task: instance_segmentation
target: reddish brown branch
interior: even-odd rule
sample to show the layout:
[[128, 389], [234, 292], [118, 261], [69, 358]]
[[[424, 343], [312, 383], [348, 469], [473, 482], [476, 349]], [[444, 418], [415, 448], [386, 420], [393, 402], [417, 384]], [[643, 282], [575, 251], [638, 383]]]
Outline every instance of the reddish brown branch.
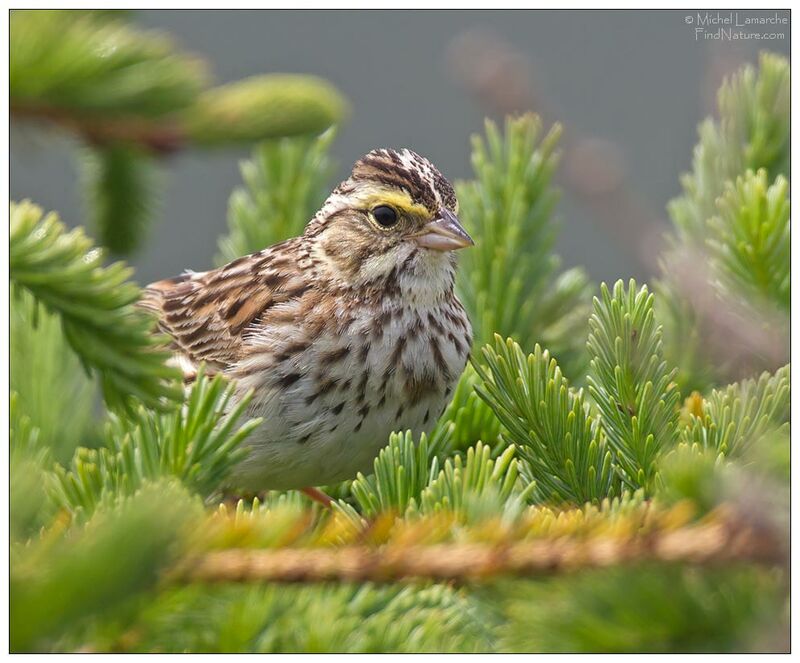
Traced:
[[395, 545], [390, 543], [381, 548], [354, 546], [337, 548], [234, 549], [209, 553], [199, 559], [188, 560], [177, 570], [173, 579], [179, 582], [241, 582], [390, 581], [414, 578], [442, 580], [469, 580], [501, 575], [533, 576], [554, 574], [582, 569], [599, 568], [640, 561], [679, 562], [695, 564], [728, 563], [738, 561], [778, 563], [784, 559], [784, 551], [775, 538], [748, 526], [732, 527], [723, 523], [712, 523], [628, 538], [561, 539], [532, 541], [519, 541], [503, 546], [479, 544]]
[[157, 123], [144, 118], [132, 116], [114, 118], [80, 115], [62, 108], [12, 103], [10, 108], [12, 117], [22, 120], [46, 122], [77, 135], [86, 142], [93, 145], [104, 145], [118, 143], [134, 144], [159, 154], [173, 153], [186, 145], [186, 137], [182, 129], [176, 122], [161, 120]]

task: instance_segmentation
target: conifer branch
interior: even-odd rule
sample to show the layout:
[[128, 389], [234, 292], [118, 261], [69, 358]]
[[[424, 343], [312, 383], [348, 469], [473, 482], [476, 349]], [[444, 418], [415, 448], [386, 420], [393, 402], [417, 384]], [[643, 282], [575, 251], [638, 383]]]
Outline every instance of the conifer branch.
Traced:
[[505, 504], [515, 498], [514, 504], [524, 504], [533, 486], [521, 489], [518, 481], [519, 469], [514, 447], [508, 447], [496, 458], [492, 458], [491, 447], [480, 442], [466, 450], [464, 457], [458, 455], [445, 461], [440, 469], [439, 459], [423, 433], [416, 445], [411, 432], [393, 433], [387, 446], [379, 454], [374, 463], [375, 472], [366, 477], [360, 473], [352, 483], [350, 490], [360, 510], [360, 515], [342, 501], [336, 506], [355, 523], [362, 518], [372, 518], [384, 513], [395, 513], [410, 517], [421, 514], [429, 515], [442, 510], [459, 514], [467, 520], [474, 520], [495, 509], [502, 510]]
[[[676, 230], [672, 246], [661, 259], [663, 276], [657, 285], [659, 317], [665, 327], [665, 353], [671, 363], [680, 369], [676, 377], [683, 389], [705, 391], [716, 382], [733, 380], [754, 370], [774, 369], [786, 360], [777, 358], [786, 342], [776, 337], [786, 325], [780, 313], [787, 303], [785, 236], [788, 231], [788, 206], [781, 191], [789, 166], [789, 61], [775, 54], [761, 53], [758, 70], [748, 65], [725, 81], [718, 94], [719, 120], [708, 119], [699, 126], [699, 142], [693, 152], [692, 171], [680, 177], [683, 194], [669, 203], [668, 210]], [[774, 182], [767, 205], [765, 187], [750, 179], [738, 186], [735, 181], [749, 170], [757, 173], [763, 168], [765, 182]], [[734, 322], [735, 330], [718, 312], [731, 309], [744, 310], [741, 322]], [[766, 278], [763, 271], [773, 269], [763, 261], [769, 255], [777, 260], [775, 275]], [[737, 333], [737, 356], [730, 357], [728, 338]], [[757, 322], [770, 317], [771, 333], [766, 333]], [[777, 303], [777, 311], [763, 308], [764, 301]], [[777, 289], [765, 295], [765, 278]], [[718, 338], [726, 338], [726, 347], [719, 347]], [[701, 271], [693, 279], [684, 274]]]
[[433, 545], [388, 544], [380, 548], [357, 546], [326, 548], [239, 549], [211, 552], [199, 558], [190, 558], [180, 565], [172, 578], [172, 582], [319, 582], [328, 581], [387, 582], [412, 579], [479, 581], [502, 575], [530, 576], [547, 575], [649, 561], [663, 563], [718, 564], [748, 561], [773, 565], [785, 561], [785, 551], [775, 540], [745, 525], [719, 520], [667, 531], [614, 537], [599, 536], [582, 539], [534, 540], [499, 544], [457, 543]]
[[698, 131], [700, 140], [693, 152], [692, 172], [683, 175], [680, 180], [685, 193], [669, 203], [668, 210], [682, 241], [691, 245], [701, 245], [706, 233], [706, 221], [717, 213], [716, 202], [728, 183], [733, 181], [748, 170], [766, 169], [769, 180], [781, 175], [788, 176], [789, 134], [789, 62], [781, 56], [764, 52], [760, 55], [758, 72], [749, 64], [724, 82], [718, 93], [719, 121], [708, 119], [701, 124]]
[[440, 445], [436, 450], [439, 456], [466, 450], [480, 441], [489, 446], [495, 452], [501, 452], [507, 444], [501, 434], [502, 428], [499, 420], [489, 406], [474, 390], [480, 379], [472, 364], [467, 365], [453, 393], [452, 398], [431, 436], [432, 446], [446, 433], [446, 444]]
[[45, 504], [45, 496], [41, 490], [41, 475], [52, 462], [51, 450], [42, 440], [40, 431], [20, 409], [18, 395], [12, 390], [9, 396], [9, 472], [10, 482], [9, 489], [10, 507], [9, 505], [11, 539], [15, 541], [27, 538], [39, 527], [44, 525], [42, 515]]
[[118, 143], [86, 150], [82, 161], [84, 188], [88, 201], [87, 207], [92, 217], [91, 226], [97, 230], [100, 243], [114, 255], [130, 255], [140, 248], [147, 237], [147, 232], [154, 213], [153, 206], [156, 201], [159, 177], [158, 166], [149, 154], [138, 146]]
[[458, 455], [445, 461], [442, 469], [422, 492], [420, 499], [422, 513], [431, 514], [441, 511], [449, 511], [463, 514], [470, 521], [480, 520], [480, 516], [524, 505], [536, 484], [529, 483], [523, 490], [518, 489], [520, 470], [514, 447], [509, 445], [496, 459], [491, 457], [492, 449], [479, 441], [474, 447], [469, 448], [464, 456]]
[[175, 543], [184, 533], [182, 528], [198, 515], [200, 505], [173, 483], [164, 482], [149, 485], [116, 508], [100, 512], [84, 527], [65, 532], [63, 524], [26, 546], [15, 545], [11, 551], [10, 602], [10, 647], [13, 652], [49, 650], [63, 633], [76, 628], [89, 615], [108, 615], [109, 611], [157, 584], [160, 571], [169, 567], [180, 552]]
[[507, 432], [507, 437], [518, 447], [520, 455], [526, 462], [530, 480], [537, 483], [537, 493], [541, 499], [572, 503], [596, 502], [619, 494], [620, 486], [613, 468], [613, 456], [606, 443], [604, 432], [588, 411], [582, 390], [571, 389], [554, 359], [537, 345], [533, 353], [526, 358], [519, 345], [510, 339], [505, 342], [497, 334], [494, 347], [484, 346], [482, 354], [487, 366], [474, 365], [483, 382], [476, 386], [477, 393], [491, 408]]
[[187, 140], [192, 144], [201, 147], [243, 144], [286, 136], [310, 135], [317, 134], [327, 129], [346, 115], [347, 105], [340, 93], [325, 80], [311, 76], [271, 74], [251, 77], [237, 82], [203, 91], [192, 106], [187, 109], [181, 119]]
[[456, 185], [463, 222], [477, 244], [464, 254], [461, 270], [460, 291], [473, 323], [476, 347], [491, 341], [493, 333], [515, 337], [523, 347], [547, 343], [560, 361], [578, 376], [582, 368], [584, 350], [576, 339], [575, 324], [582, 326], [588, 300], [587, 279], [581, 270], [572, 270], [562, 278], [556, 278], [559, 260], [552, 252], [556, 235], [556, 226], [552, 218], [557, 195], [550, 183], [559, 158], [555, 148], [561, 129], [557, 124], [543, 137], [539, 116], [529, 114], [514, 118], [507, 118], [503, 131], [487, 119], [484, 137], [476, 135], [472, 138], [472, 164], [476, 179]]
[[769, 302], [788, 313], [790, 305], [790, 230], [789, 189], [787, 180], [780, 175], [769, 185], [765, 168], [755, 173], [748, 171], [734, 182], [729, 182], [724, 193], [717, 202], [718, 214], [708, 219], [709, 235], [707, 242], [710, 252], [713, 270], [719, 277], [728, 294], [752, 300], [756, 303]]
[[689, 414], [689, 423], [681, 435], [684, 441], [729, 457], [741, 457], [752, 445], [757, 444], [771, 431], [789, 428], [790, 370], [788, 364], [774, 374], [764, 373], [757, 379], [746, 380], [712, 392], [709, 398], [700, 402], [698, 411]]
[[168, 35], [137, 29], [120, 20], [116, 12], [18, 10], [12, 13], [10, 87], [12, 115], [18, 118], [44, 120], [77, 134], [91, 145], [132, 145], [158, 152], [167, 152], [193, 145], [233, 144], [286, 135], [315, 133], [323, 130], [343, 116], [347, 106], [338, 91], [325, 81], [311, 76], [273, 75], [259, 76], [209, 90], [205, 63], [199, 58], [178, 53]]
[[134, 306], [141, 291], [128, 280], [132, 270], [119, 261], [104, 268], [102, 251], [94, 247], [80, 228], [68, 232], [54, 213], [43, 215], [41, 208], [27, 201], [10, 205], [10, 278], [13, 286], [28, 291], [39, 304], [60, 317], [65, 337], [88, 371], [99, 374], [106, 402], [115, 407], [129, 407], [132, 397], [149, 407], [164, 408], [167, 402], [179, 398], [180, 388], [174, 381], [178, 376], [177, 370], [166, 365], [168, 353], [159, 347], [161, 340], [152, 334], [153, 322], [149, 314]]
[[81, 368], [80, 360], [71, 349], [62, 331], [60, 317], [41, 309], [30, 293], [17, 289], [10, 308], [9, 355], [10, 389], [16, 394], [19, 408], [40, 433], [41, 444], [49, 449], [54, 459], [62, 461], [68, 459], [79, 444], [86, 444], [92, 439], [94, 414], [97, 401], [97, 384]]
[[335, 137], [335, 131], [331, 129], [314, 138], [302, 137], [283, 138], [262, 143], [255, 148], [250, 159], [241, 163], [240, 168], [244, 184], [231, 194], [228, 205], [228, 233], [220, 238], [217, 264], [223, 264], [281, 241], [300, 234], [325, 199], [327, 184], [332, 168], [329, 152], [330, 145]]
[[239, 144], [286, 136], [319, 134], [339, 120], [347, 113], [347, 104], [337, 89], [319, 77], [296, 75], [262, 75], [210, 89], [204, 63], [196, 57], [178, 53], [169, 37], [152, 31], [140, 30], [119, 19], [121, 12], [18, 10], [11, 14], [10, 106], [12, 118], [48, 124], [77, 136], [91, 151], [85, 173], [89, 200], [97, 206], [94, 211], [101, 240], [115, 253], [131, 253], [143, 240], [144, 221], [152, 207], [147, 183], [157, 181], [153, 157], [192, 147], [204, 148]]
[[189, 106], [207, 81], [206, 67], [198, 58], [177, 53], [171, 39], [162, 33], [139, 30], [119, 19], [118, 14], [63, 10], [50, 11], [18, 10], [12, 13], [10, 22], [11, 58], [9, 74], [12, 114], [40, 116], [78, 128], [92, 124], [99, 118], [106, 117], [112, 127], [116, 120], [142, 122], [181, 110]]
[[655, 487], [658, 458], [676, 441], [679, 394], [673, 381], [674, 370], [669, 371], [663, 358], [661, 331], [654, 318], [653, 297], [644, 285], [638, 292], [635, 281], [631, 280], [626, 291], [621, 280], [616, 283], [612, 294], [605, 284], [601, 284], [601, 299], [594, 299], [594, 312], [589, 321], [591, 331], [587, 344], [592, 358], [590, 363], [589, 390], [602, 417], [601, 422], [624, 481], [632, 488], [644, 488], [650, 494]]
[[374, 462], [374, 472], [367, 476], [359, 473], [351, 486], [351, 492], [365, 517], [371, 517], [385, 511], [403, 513], [408, 509], [417, 510], [421, 492], [438, 473], [438, 459], [431, 454], [426, 435], [421, 434], [418, 444], [414, 441], [410, 430], [403, 433], [392, 433], [387, 446], [380, 451]]
[[226, 383], [221, 376], [206, 378], [201, 371], [183, 403], [166, 413], [155, 413], [140, 407], [129, 417], [111, 416], [105, 432], [106, 446], [95, 449], [78, 448], [68, 470], [57, 465], [51, 479], [51, 497], [59, 507], [82, 517], [90, 515], [101, 503], [117, 501], [136, 492], [145, 484], [163, 478], [177, 478], [190, 490], [204, 497], [218, 492], [231, 468], [241, 461], [247, 451], [240, 444], [260, 423], [261, 419], [252, 419], [236, 427], [249, 403], [250, 394], [229, 408], [235, 387]]

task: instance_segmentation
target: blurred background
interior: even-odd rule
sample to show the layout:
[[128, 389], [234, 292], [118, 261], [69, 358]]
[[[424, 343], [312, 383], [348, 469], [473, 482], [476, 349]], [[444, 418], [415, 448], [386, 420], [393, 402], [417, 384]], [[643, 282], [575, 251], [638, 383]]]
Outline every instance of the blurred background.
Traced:
[[[120, 11], [14, 10], [10, 20], [11, 195], [38, 202], [10, 204], [9, 267], [13, 297], [10, 322], [10, 644], [13, 651], [789, 651], [790, 309], [790, 81], [788, 12], [322, 11]], [[413, 432], [391, 436], [371, 475], [324, 488], [340, 505], [315, 512], [297, 491], [230, 492], [227, 475], [246, 451], [236, 447], [257, 422], [235, 421], [222, 383], [197, 379], [189, 395], [165, 376], [165, 356], [121, 264], [100, 268], [105, 260], [130, 259], [142, 284], [191, 268], [202, 270], [297, 234], [355, 159], [376, 146], [410, 147], [431, 158], [457, 185], [464, 221], [477, 245], [460, 256], [459, 293], [471, 319], [481, 366], [469, 363], [427, 444]], [[283, 579], [310, 581], [333, 543], [345, 579], [377, 577], [380, 583], [274, 585], [258, 574], [289, 570]], [[737, 29], [733, 42], [706, 18], [776, 19], [786, 23]], [[417, 546], [454, 545], [443, 555], [459, 572], [446, 579]], [[379, 558], [399, 573], [404, 558], [431, 583], [390, 583]], [[512, 565], [541, 554], [549, 577], [511, 578]], [[483, 547], [489, 566], [477, 570], [474, 544]], [[564, 192], [553, 228], [554, 186]], [[57, 216], [92, 235], [65, 231]], [[618, 559], [614, 569], [578, 569]], [[516, 343], [491, 342], [496, 331]]]
[[[789, 55], [789, 26], [776, 26], [785, 39], [733, 41], [695, 39], [697, 11], [286, 11], [178, 11], [140, 10], [131, 17], [142, 27], [166, 30], [178, 40], [178, 47], [204, 55], [218, 84], [267, 71], [315, 74], [328, 79], [346, 95], [352, 108], [332, 148], [337, 164], [335, 182], [344, 178], [353, 161], [376, 146], [409, 147], [430, 158], [451, 179], [470, 177], [469, 136], [481, 130], [484, 116], [500, 118], [508, 111], [535, 110], [549, 123], [563, 123], [562, 158], [557, 181], [563, 195], [557, 212], [563, 227], [557, 246], [565, 267], [584, 265], [593, 279], [610, 281], [630, 276], [647, 280], [658, 268], [640, 242], [667, 229], [665, 203], [680, 192], [678, 173], [688, 170], [698, 122], [714, 111], [714, 93], [724, 77], [765, 49]], [[250, 152], [247, 148], [179, 152], [169, 155], [161, 201], [147, 246], [130, 258], [141, 284], [191, 268], [200, 270], [211, 267], [218, 237], [225, 229], [229, 195], [241, 181], [238, 163]], [[86, 214], [70, 137], [32, 129], [12, 121], [11, 199], [33, 198], [46, 209], [56, 209], [70, 226], [83, 224]], [[775, 16], [775, 12], [746, 12], [748, 17]]]

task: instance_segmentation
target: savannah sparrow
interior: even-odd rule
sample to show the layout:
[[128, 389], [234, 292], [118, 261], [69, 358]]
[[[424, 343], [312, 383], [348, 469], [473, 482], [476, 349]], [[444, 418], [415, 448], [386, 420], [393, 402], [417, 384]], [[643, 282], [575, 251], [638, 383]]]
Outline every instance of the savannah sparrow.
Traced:
[[210, 373], [219, 371], [236, 381], [238, 393], [255, 390], [248, 410], [265, 421], [249, 438], [249, 454], [234, 471], [230, 484], [244, 490], [307, 488], [343, 480], [368, 469], [392, 431], [410, 428], [416, 432], [429, 431], [442, 413], [465, 366], [472, 341], [470, 322], [454, 291], [455, 250], [474, 244], [456, 218], [457, 202], [453, 187], [428, 160], [409, 150], [374, 149], [354, 165], [351, 175], [334, 190], [300, 237], [289, 239], [208, 272], [191, 272], [149, 285], [142, 304], [159, 312], [159, 327], [172, 337], [175, 359], [190, 382], [202, 360]]

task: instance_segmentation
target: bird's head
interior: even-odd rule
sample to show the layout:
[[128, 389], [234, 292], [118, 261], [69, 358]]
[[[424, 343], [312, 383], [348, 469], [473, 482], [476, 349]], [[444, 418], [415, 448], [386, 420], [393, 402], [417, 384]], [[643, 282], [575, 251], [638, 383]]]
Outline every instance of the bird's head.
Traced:
[[389, 279], [404, 290], [420, 287], [419, 279], [427, 280], [427, 289], [452, 286], [456, 250], [473, 245], [473, 241], [462, 227], [457, 217], [458, 205], [453, 187], [430, 161], [410, 150], [377, 149], [356, 162], [349, 178], [336, 188], [306, 229], [305, 236], [313, 239], [315, 259], [335, 278], [356, 288], [375, 286]]

